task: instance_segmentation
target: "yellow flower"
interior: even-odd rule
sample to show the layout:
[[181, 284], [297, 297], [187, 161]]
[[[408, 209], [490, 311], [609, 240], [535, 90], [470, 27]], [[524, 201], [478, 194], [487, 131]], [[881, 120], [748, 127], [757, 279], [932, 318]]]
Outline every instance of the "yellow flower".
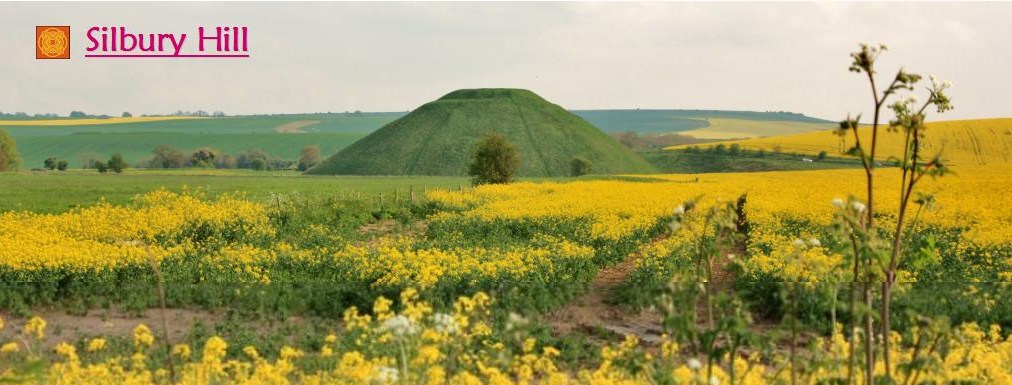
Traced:
[[0, 353], [15, 353], [19, 351], [20, 351], [20, 347], [18, 343], [14, 342], [9, 342], [0, 346]]
[[40, 340], [44, 338], [45, 334], [45, 329], [47, 325], [46, 321], [41, 318], [37, 316], [34, 316], [25, 324], [23, 332], [28, 335], [32, 336]]
[[103, 350], [106, 346], [107, 341], [103, 338], [94, 338], [89, 341], [86, 348], [86, 351], [91, 352], [95, 352]]
[[155, 338], [150, 329], [144, 324], [139, 324], [133, 331], [133, 342], [135, 347], [139, 349], [144, 349], [149, 347], [153, 345]]
[[188, 360], [192, 352], [190, 347], [185, 344], [178, 344], [174, 346], [173, 345], [172, 354], [178, 357], [183, 360]]

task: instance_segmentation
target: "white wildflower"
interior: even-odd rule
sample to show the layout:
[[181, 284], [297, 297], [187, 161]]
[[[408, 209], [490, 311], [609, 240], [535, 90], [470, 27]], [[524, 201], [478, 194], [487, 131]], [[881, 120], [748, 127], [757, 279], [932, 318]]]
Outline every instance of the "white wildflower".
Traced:
[[719, 378], [714, 375], [711, 375], [709, 379], [709, 385], [720, 385], [721, 382], [720, 382]]
[[698, 359], [694, 358], [690, 358], [687, 362], [687, 366], [691, 369], [693, 370], [697, 370], [701, 369], [702, 365], [702, 364]]
[[839, 198], [835, 198], [834, 200], [833, 198], [832, 205], [835, 207], [841, 209], [845, 207], [845, 205], [843, 199]]
[[685, 214], [685, 209], [684, 205], [678, 205], [674, 210], [674, 214], [677, 215], [681, 215]]
[[443, 313], [437, 313], [433, 315], [433, 320], [437, 331], [448, 334], [455, 334], [458, 329], [458, 325], [455, 319], [450, 315]]
[[398, 381], [399, 375], [398, 370], [394, 368], [386, 366], [382, 366], [378, 368], [377, 367], [374, 379], [381, 383], [393, 383]]
[[798, 248], [801, 248], [805, 246], [805, 242], [800, 239], [795, 239], [793, 243], [794, 246]]
[[853, 201], [851, 204], [853, 209], [858, 212], [860, 213], [865, 211], [866, 207], [866, 205], [858, 201]]
[[821, 242], [816, 238], [811, 238], [809, 241], [809, 245], [814, 246], [812, 247], [817, 247], [821, 246]]
[[398, 336], [412, 335], [417, 333], [417, 328], [411, 319], [402, 315], [398, 315], [385, 321], [382, 325], [381, 330], [391, 332]]

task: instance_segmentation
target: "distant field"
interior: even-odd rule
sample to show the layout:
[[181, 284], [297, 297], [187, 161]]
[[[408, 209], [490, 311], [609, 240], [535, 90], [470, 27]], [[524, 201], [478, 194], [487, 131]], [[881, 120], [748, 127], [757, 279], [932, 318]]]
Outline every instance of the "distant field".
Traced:
[[50, 156], [56, 156], [68, 160], [71, 167], [80, 167], [79, 154], [90, 152], [98, 154], [105, 158], [119, 151], [131, 164], [152, 157], [152, 149], [161, 144], [167, 144], [186, 151], [191, 151], [204, 146], [208, 146], [233, 155], [252, 148], [262, 149], [272, 155], [288, 159], [296, 159], [303, 147], [310, 145], [319, 145], [323, 157], [332, 154], [363, 137], [366, 133], [358, 132], [289, 133], [247, 133], [221, 134], [217, 133], [199, 134], [142, 132], [134, 134], [120, 133], [111, 133], [77, 134], [58, 136], [41, 136], [16, 138], [18, 148], [28, 168], [37, 168], [42, 166], [43, 160]]
[[713, 120], [735, 120], [724, 124], [726, 128], [735, 131], [747, 131], [748, 127], [735, 129], [733, 124], [739, 121], [786, 122], [822, 124], [831, 124], [832, 122], [799, 114], [782, 112], [725, 111], [711, 110], [575, 110], [571, 112], [583, 118], [606, 132], [619, 132], [632, 131], [642, 133], [679, 133], [707, 128], [713, 124]]
[[352, 113], [347, 114], [308, 114], [251, 116], [216, 118], [131, 118], [52, 120], [0, 121], [0, 126], [15, 139], [26, 168], [40, 168], [44, 159], [54, 156], [69, 160], [71, 167], [80, 167], [79, 157], [83, 153], [95, 153], [103, 157], [119, 152], [132, 164], [148, 159], [154, 146], [168, 144], [185, 151], [192, 151], [205, 145], [234, 155], [245, 150], [259, 148], [274, 156], [295, 160], [303, 146], [318, 145], [323, 155], [327, 156], [354, 142], [368, 133], [399, 117], [402, 113]]
[[[90, 152], [106, 157], [118, 151], [132, 164], [149, 158], [154, 147], [160, 144], [169, 144], [188, 152], [206, 145], [233, 154], [257, 147], [275, 156], [294, 159], [305, 145], [319, 145], [325, 157], [347, 146], [375, 130], [403, 116], [407, 112], [381, 112], [377, 113], [335, 113], [244, 116], [219, 118], [145, 117], [97, 119], [44, 119], [0, 120], [0, 126], [16, 140], [25, 168], [38, 168], [46, 158], [54, 156], [69, 160], [71, 167], [80, 167], [79, 154]], [[580, 110], [572, 112], [606, 132], [672, 133], [689, 131], [700, 135], [726, 132], [741, 133], [756, 129], [760, 136], [773, 132], [765, 122], [787, 122], [775, 126], [797, 127], [828, 122], [798, 114], [734, 111], [679, 110]]]
[[826, 131], [836, 127], [831, 123], [820, 123], [793, 121], [750, 120], [738, 119], [712, 118], [708, 120], [709, 126], [703, 128], [681, 132], [680, 134], [700, 139], [713, 139], [724, 140], [787, 135], [818, 131]]
[[[948, 121], [928, 123], [928, 142], [923, 144], [926, 158], [938, 152], [942, 152], [944, 159], [953, 164], [968, 165], [1003, 164], [1012, 163], [1012, 118]], [[735, 143], [740, 144], [743, 149], [763, 149], [767, 151], [815, 155], [822, 151], [832, 155], [840, 154], [853, 145], [853, 137], [849, 136], [842, 138], [831, 132], [822, 131], [791, 135], [722, 142], [729, 145]], [[881, 159], [902, 156], [904, 137], [899, 133], [888, 133], [884, 128], [879, 140]], [[864, 129], [862, 141], [870, 141], [870, 130]], [[682, 148], [686, 146], [675, 146], [674, 148]]]
[[288, 194], [295, 193], [309, 195], [359, 194], [363, 197], [377, 196], [382, 192], [391, 200], [395, 189], [406, 195], [410, 187], [420, 194], [424, 189], [439, 188], [456, 188], [469, 185], [469, 179], [454, 177], [370, 177], [360, 176], [320, 177], [302, 176], [293, 171], [271, 172], [260, 172], [248, 170], [129, 170], [123, 174], [100, 175], [96, 172], [82, 170], [63, 173], [0, 173], [0, 212], [18, 210], [53, 213], [66, 211], [73, 207], [91, 205], [103, 200], [115, 204], [128, 203], [135, 195], [162, 188], [177, 192], [183, 189], [203, 189], [212, 195], [240, 192], [253, 199], [267, 199], [273, 194]]
[[29, 118], [23, 119], [6, 120], [0, 119], [0, 127], [17, 126], [66, 126], [89, 125], [121, 124], [128, 123], [138, 123], [190, 119], [204, 119], [206, 118], [174, 116], [158, 116], [156, 117], [130, 117], [96, 118], [86, 118], [82, 119], [70, 118], [40, 119], [33, 119]]

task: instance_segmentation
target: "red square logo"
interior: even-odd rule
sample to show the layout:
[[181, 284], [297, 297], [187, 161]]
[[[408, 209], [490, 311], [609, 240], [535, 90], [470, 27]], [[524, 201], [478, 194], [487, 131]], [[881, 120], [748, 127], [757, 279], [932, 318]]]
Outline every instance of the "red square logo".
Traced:
[[36, 59], [70, 59], [70, 26], [36, 26]]

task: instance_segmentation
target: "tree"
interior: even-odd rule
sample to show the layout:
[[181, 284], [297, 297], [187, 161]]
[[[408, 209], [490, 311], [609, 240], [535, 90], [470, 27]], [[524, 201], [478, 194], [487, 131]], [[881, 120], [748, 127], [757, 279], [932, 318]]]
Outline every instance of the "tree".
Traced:
[[215, 164], [215, 160], [218, 156], [217, 151], [208, 147], [202, 147], [193, 153], [190, 161], [193, 166], [200, 167], [214, 167], [216, 163]]
[[266, 166], [269, 157], [265, 151], [258, 149], [251, 149], [241, 153], [240, 153], [236, 160], [238, 168], [253, 168], [253, 161], [257, 159], [262, 159]]
[[57, 157], [50, 157], [44, 160], [44, 168], [49, 170], [51, 171], [56, 169], [57, 168], [57, 164], [59, 160]]
[[94, 168], [95, 163], [100, 161], [105, 157], [101, 155], [94, 152], [89, 151], [85, 151], [78, 154], [77, 156], [82, 169]]
[[5, 171], [16, 170], [20, 165], [21, 160], [14, 141], [3, 129], [0, 129], [0, 172]]
[[107, 172], [109, 168], [107, 163], [105, 162], [99, 161], [95, 161], [94, 164], [94, 168], [96, 168], [98, 172], [103, 173], [103, 174]]
[[320, 152], [319, 147], [315, 145], [310, 145], [312, 146], [307, 146], [302, 149], [298, 162], [297, 171], [305, 171], [317, 165], [320, 161]]
[[128, 163], [126, 162], [121, 154], [118, 153], [113, 155], [108, 162], [107, 169], [117, 173], [121, 173], [128, 167]]
[[69, 164], [66, 160], [62, 160], [62, 159], [57, 162], [57, 169], [60, 171], [66, 171], [69, 165]]
[[506, 137], [497, 133], [491, 133], [482, 140], [478, 142], [472, 155], [472, 160], [467, 173], [474, 178], [472, 182], [475, 185], [488, 184], [506, 184], [512, 181], [520, 165], [520, 159], [515, 147], [507, 141]]
[[172, 146], [163, 144], [158, 146], [152, 151], [154, 155], [150, 162], [150, 167], [155, 168], [181, 168], [186, 166], [187, 159], [184, 153]]
[[825, 151], [822, 151], [818, 153], [817, 159], [821, 161], [826, 159], [828, 155], [829, 154]]
[[741, 155], [741, 148], [740, 144], [734, 143], [729, 148], [729, 154], [734, 157]]
[[81, 111], [71, 111], [69, 115], [70, 118], [83, 118], [87, 117], [87, 114]]
[[237, 162], [236, 158], [229, 154], [222, 154], [217, 161], [217, 167], [223, 169], [233, 169], [237, 168]]
[[133, 116], [131, 113], [127, 112], [123, 112], [121, 116], [125, 118], [129, 118]]
[[268, 169], [268, 164], [266, 160], [262, 158], [254, 158], [250, 163], [250, 168], [259, 171], [264, 171]]
[[591, 162], [585, 158], [581, 157], [574, 157], [571, 162], [571, 176], [577, 177], [589, 174], [591, 172], [592, 166]]

